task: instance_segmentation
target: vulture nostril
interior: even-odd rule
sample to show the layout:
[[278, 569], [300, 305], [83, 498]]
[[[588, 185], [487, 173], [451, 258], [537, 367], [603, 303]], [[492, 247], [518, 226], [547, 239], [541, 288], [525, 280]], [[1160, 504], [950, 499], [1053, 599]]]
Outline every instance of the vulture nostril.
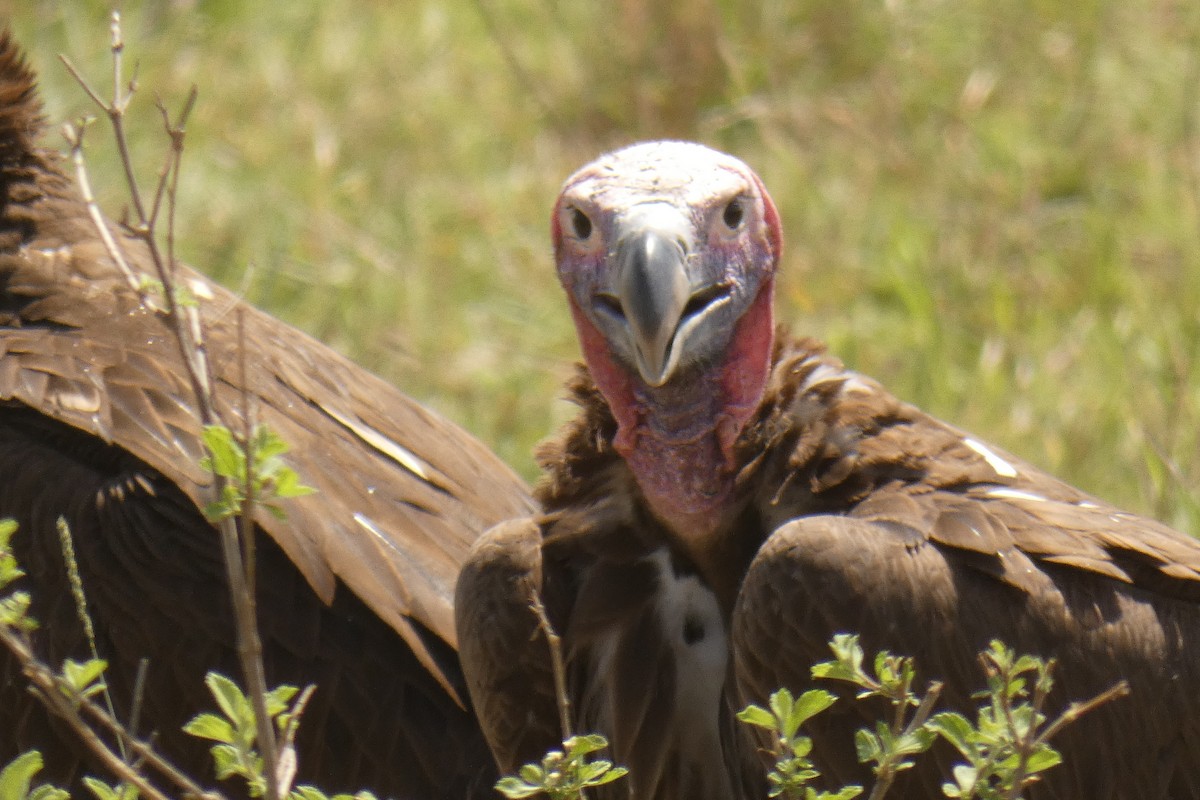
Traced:
[[715, 284], [692, 294], [685, 306], [681, 315], [681, 319], [687, 319], [698, 314], [715, 302], [729, 295], [730, 291], [728, 286], [723, 284]]
[[623, 307], [619, 299], [612, 295], [606, 294], [596, 294], [593, 300], [594, 307], [599, 310], [610, 315], [619, 320], [624, 320], [626, 317]]

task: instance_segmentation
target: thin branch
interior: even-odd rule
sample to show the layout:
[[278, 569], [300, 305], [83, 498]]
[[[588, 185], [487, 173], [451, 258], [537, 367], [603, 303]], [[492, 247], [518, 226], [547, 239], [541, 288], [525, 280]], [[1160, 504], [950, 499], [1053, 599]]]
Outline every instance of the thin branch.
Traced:
[[114, 10], [110, 27], [112, 35], [111, 46], [113, 69], [113, 100], [106, 109], [113, 128], [130, 195], [141, 226], [145, 227], [148, 222], [130, 155], [123, 121], [124, 115], [136, 90], [136, 78], [129, 83], [129, 95], [122, 97], [122, 57], [124, 45], [120, 24], [120, 13]]
[[[186, 132], [184, 127], [198, 97], [198, 89], [194, 84], [190, 90], [180, 114], [177, 122], [172, 124], [169, 113], [161, 98], [156, 98], [155, 104], [161, 115], [164, 128], [168, 133], [172, 142], [172, 147], [159, 172], [155, 190], [155, 195], [147, 226], [156, 226], [164, 196], [168, 196], [168, 206], [170, 217], [168, 224], [168, 259], [174, 264], [174, 216], [176, 191], [182, 153], [182, 138]], [[173, 158], [177, 151], [180, 159]]]
[[297, 766], [296, 752], [294, 742], [298, 730], [301, 717], [316, 689], [316, 685], [310, 684], [302, 692], [293, 705], [289, 715], [287, 724], [281, 734], [279, 749], [279, 790], [283, 796], [290, 793], [295, 777]]
[[943, 682], [935, 681], [929, 684], [926, 693], [912, 719], [904, 732], [907, 736], [923, 726], [932, 713], [943, 688]]
[[1036, 744], [1040, 745], [1046, 743], [1064, 727], [1072, 723], [1085, 714], [1104, 704], [1125, 696], [1129, 695], [1131, 690], [1126, 680], [1120, 680], [1110, 688], [1087, 700], [1072, 702], [1055, 721], [1045, 728], [1037, 738]]
[[[893, 734], [899, 737], [912, 735], [925, 724], [934, 709], [943, 687], [942, 682], [930, 682], [925, 694], [908, 724], [903, 726], [903, 711], [907, 709], [907, 702], [896, 703], [899, 713], [892, 727]], [[897, 773], [894, 763], [889, 762], [886, 770], [881, 769], [869, 795], [867, 800], [881, 800], [895, 781]], [[907, 682], [902, 696], [907, 697], [910, 686]]]
[[[245, 496], [241, 512], [241, 520], [250, 520], [257, 499], [255, 495], [255, 475], [257, 467], [253, 439], [255, 431], [256, 410], [249, 389], [248, 373], [246, 357], [245, 308], [238, 305], [235, 316], [238, 339], [238, 365], [241, 390], [242, 420], [243, 424], [242, 437], [246, 461]], [[255, 542], [252, 529], [240, 529], [243, 565], [250, 598], [256, 597], [256, 557]]]
[[136, 755], [181, 789], [187, 796], [212, 800], [225, 800], [220, 793], [205, 790], [156, 753], [150, 746], [134, 737], [117, 721], [101, 708], [85, 698], [71, 698], [65, 692], [72, 691], [44, 664], [37, 660], [27, 642], [7, 627], [0, 626], [0, 640], [19, 661], [33, 691], [50, 711], [65, 721], [83, 743], [116, 777], [134, 786], [149, 800], [171, 800], [102, 741], [95, 731], [81, 716], [80, 709], [125, 743]]
[[539, 627], [546, 638], [550, 653], [552, 669], [560, 719], [560, 724], [564, 741], [573, 735], [573, 727], [571, 723], [570, 701], [567, 692], [564, 661], [562, 653], [561, 639], [552, 626], [540, 597], [536, 590], [530, 590], [530, 608], [538, 619]]
[[[112, 16], [113, 100], [107, 104], [64, 56], [63, 62], [92, 100], [110, 119], [138, 222], [127, 230], [144, 243], [164, 289], [165, 317], [173, 329], [202, 426], [206, 427], [220, 422], [213, 399], [211, 363], [207, 357], [199, 310], [181, 303], [175, 280], [174, 227], [177, 185], [184, 144], [185, 126], [197, 95], [194, 87], [174, 123], [163, 109], [162, 114], [171, 145], [159, 178], [152, 215], [148, 218], [133, 169], [123, 118], [137, 83], [131, 80], [128, 95], [122, 93], [121, 63], [124, 44], [121, 36], [119, 13]], [[253, 536], [248, 512], [241, 532], [233, 519], [226, 518], [217, 523], [234, 610], [239, 660], [256, 711], [260, 753], [263, 758], [268, 800], [279, 799], [277, 761], [273, 727], [266, 713], [266, 686], [261, 657], [262, 649], [240, 541]], [[93, 200], [93, 220], [113, 257], [137, 291], [137, 285]], [[157, 228], [161, 199], [165, 195], [168, 209], [167, 253], [165, 258], [159, 246]], [[213, 472], [213, 491], [218, 499], [225, 495], [226, 479]], [[78, 164], [82, 164], [81, 134], [72, 142]], [[138, 291], [138, 296], [149, 306], [145, 292]]]
[[[84, 118], [75, 125], [63, 125], [63, 134], [71, 149], [71, 157], [76, 169], [77, 181], [86, 207], [108, 253], [132, 289], [144, 304], [153, 308], [140, 283], [112, 235], [95, 199], [88, 176], [82, 152], [84, 131], [90, 119]], [[70, 70], [75, 69], [64, 58]]]
[[[255, 586], [255, 552], [252, 516], [256, 501], [254, 490], [255, 482], [253, 415], [248, 389], [245, 354], [245, 316], [243, 308], [238, 308], [237, 319], [240, 379], [242, 387], [243, 450], [246, 464], [244, 498], [236, 526], [236, 537], [240, 539], [241, 551], [238, 558], [228, 558], [231, 585], [240, 579], [236, 605], [239, 617], [245, 617], [248, 631], [256, 619]], [[280, 788], [279, 752], [271, 719], [266, 706], [266, 681], [262, 663], [261, 640], [256, 636], [239, 639], [239, 651], [243, 651], [243, 666], [255, 711], [259, 750], [263, 758], [269, 798], [283, 797]], [[233, 540], [227, 540], [226, 547], [236, 544]]]
[[127, 726], [131, 735], [136, 736], [139, 727], [145, 691], [145, 682], [149, 664], [149, 660], [143, 656], [139, 661], [132, 694], [130, 717]]
[[97, 106], [103, 109], [107, 107], [105, 102], [95, 91], [87, 80], [66, 55], [59, 54], [60, 59], [72, 76]]

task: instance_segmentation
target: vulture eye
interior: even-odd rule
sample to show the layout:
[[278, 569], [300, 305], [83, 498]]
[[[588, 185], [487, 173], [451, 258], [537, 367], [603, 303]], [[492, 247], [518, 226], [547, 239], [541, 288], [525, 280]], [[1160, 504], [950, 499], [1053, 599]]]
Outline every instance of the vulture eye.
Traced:
[[732, 231], [736, 230], [742, 223], [744, 218], [744, 199], [739, 196], [731, 200], [726, 206], [723, 212], [722, 219], [727, 228]]
[[570, 218], [573, 231], [576, 237], [585, 242], [591, 235], [593, 228], [591, 221], [588, 216], [577, 208], [572, 207], [570, 210]]

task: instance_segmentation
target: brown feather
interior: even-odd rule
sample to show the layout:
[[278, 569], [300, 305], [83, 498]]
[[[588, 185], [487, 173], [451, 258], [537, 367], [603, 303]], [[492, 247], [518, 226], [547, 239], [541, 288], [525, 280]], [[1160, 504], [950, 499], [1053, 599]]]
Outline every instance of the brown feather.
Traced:
[[[1058, 739], [1068, 767], [1050, 771], [1030, 797], [1191, 797], [1200, 781], [1199, 670], [1186, 642], [1200, 636], [1200, 609], [1195, 606], [1200, 543], [1155, 522], [1113, 509], [1012, 457], [896, 401], [875, 383], [843, 372], [862, 390], [830, 396], [819, 388], [770, 387], [764, 408], [778, 408], [787, 397], [797, 429], [792, 435], [803, 458], [760, 474], [762, 496], [771, 495], [778, 523], [742, 583], [733, 625], [733, 652], [742, 701], [761, 700], [777, 686], [807, 687], [809, 664], [829, 657], [825, 643], [835, 632], [859, 631], [868, 650], [885, 648], [916, 656], [924, 679], [945, 679], [949, 688], [945, 700], [970, 709], [969, 689], [983, 683], [972, 655], [996, 636], [1021, 650], [1059, 659], [1057, 703], [1097, 693], [1124, 677], [1135, 694], [1085, 717]], [[852, 757], [852, 728], [866, 723], [861, 712], [843, 709], [829, 716], [819, 738], [819, 760], [836, 780], [868, 779]], [[951, 755], [939, 751], [930, 763], [905, 776], [899, 792], [935, 795]], [[820, 418], [837, 421], [830, 443], [812, 447], [804, 395], [825, 398]], [[841, 364], [813, 352], [833, 373]], [[742, 439], [748, 445], [761, 435], [750, 429]], [[808, 347], [785, 342], [784, 352]]]
[[[738, 441], [737, 496], [716, 527], [727, 556], [704, 574], [731, 626], [729, 688], [720, 709], [724, 719], [746, 702], [762, 702], [777, 687], [807, 688], [809, 665], [829, 657], [827, 642], [835, 632], [860, 632], [866, 649], [916, 655], [923, 680], [946, 679], [945, 702], [967, 711], [975, 706], [970, 693], [984, 684], [974, 655], [996, 636], [1022, 651], [1059, 659], [1056, 704], [1093, 695], [1124, 678], [1135, 694], [1084, 717], [1059, 737], [1066, 765], [1049, 771], [1030, 798], [1166, 798], [1196, 796], [1200, 789], [1200, 624], [1200, 543], [1183, 534], [1109, 506], [897, 400], [872, 380], [847, 371], [817, 343], [779, 335], [765, 399]], [[595, 643], [616, 636], [638, 643], [642, 657], [627, 662], [575, 660], [573, 699], [582, 718], [619, 740], [687, 673], [645, 637], [640, 597], [654, 585], [637, 571], [645, 554], [673, 546], [671, 533], [652, 516], [627, 466], [611, 449], [616, 423], [582, 369], [570, 388], [583, 413], [539, 453], [546, 472], [536, 494], [547, 512], [542, 524], [546, 582], [559, 574], [553, 610], [567, 625], [567, 647], [595, 654]], [[882, 708], [861, 709], [849, 698], [830, 711], [818, 733], [817, 763], [833, 781], [870, 780], [854, 757], [853, 730], [884, 713]], [[744, 732], [723, 728], [719, 755], [735, 796], [757, 796], [764, 766], [748, 760]], [[669, 727], [620, 751], [655, 776], [687, 768]], [[626, 719], [589, 717], [578, 709], [595, 686], [627, 684], [656, 694], [633, 704]], [[936, 796], [954, 755], [938, 747], [928, 762], [903, 777], [897, 796]], [[592, 597], [592, 582], [602, 582], [608, 593]], [[657, 712], [670, 721], [679, 710], [668, 706]]]
[[[151, 659], [142, 733], [155, 730], [164, 749], [198, 774], [209, 774], [207, 746], [178, 732], [190, 714], [211, 705], [201, 680], [207, 668], [237, 675], [232, 627], [216, 535], [197, 509], [207, 500], [211, 479], [199, 465], [201, 424], [172, 334], [161, 318], [144, 310], [110, 259], [56, 155], [37, 146], [42, 124], [33, 78], [8, 35], [0, 39], [0, 469], [0, 517], [15, 516], [21, 527], [14, 541], [43, 626], [37, 648], [48, 660], [85, 656], [58, 552], [55, 519], [63, 514], [70, 524], [103, 656], [113, 661], [111, 680], [125, 713], [138, 658]], [[486, 795], [493, 775], [476, 723], [459, 704], [463, 694], [455, 650], [452, 593], [456, 572], [476, 535], [490, 524], [532, 512], [523, 483], [477, 441], [314, 340], [246, 304], [182, 265], [177, 278], [197, 297], [214, 377], [215, 404], [226, 423], [237, 430], [247, 396], [253, 414], [291, 445], [288, 461], [317, 494], [288, 501], [286, 523], [258, 510], [260, 606], [268, 680], [319, 684], [300, 733], [300, 777], [332, 790], [371, 789], [400, 797]], [[0, 658], [0, 751], [0, 762], [31, 745], [44, 749], [52, 777], [71, 774], [75, 748], [23, 690], [17, 667]], [[143, 247], [117, 234], [135, 272], [154, 272]], [[244, 314], [246, 381], [241, 379], [237, 318]]]

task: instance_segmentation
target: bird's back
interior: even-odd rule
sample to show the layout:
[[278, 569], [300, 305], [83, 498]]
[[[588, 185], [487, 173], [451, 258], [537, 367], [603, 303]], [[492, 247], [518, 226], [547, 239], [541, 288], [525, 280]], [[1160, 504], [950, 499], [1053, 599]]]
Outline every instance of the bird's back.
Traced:
[[[14, 517], [21, 526], [13, 542], [42, 627], [35, 637], [39, 652], [50, 661], [87, 655], [65, 574], [55, 521], [62, 515], [69, 525], [102, 657], [108, 659], [119, 714], [127, 714], [138, 660], [149, 659], [139, 734], [155, 733], [164, 750], [197, 774], [208, 774], [206, 746], [178, 731], [191, 714], [211, 706], [202, 678], [209, 668], [238, 676], [233, 629], [217, 535], [199, 511], [212, 485], [202, 467], [201, 421], [173, 333], [161, 316], [146, 310], [114, 264], [56, 154], [40, 149], [41, 113], [32, 76], [10, 37], [0, 41], [0, 516]], [[177, 278], [197, 300], [217, 411], [236, 430], [247, 407], [291, 446], [287, 461], [317, 493], [286, 502], [286, 522], [260, 509], [257, 521], [259, 609], [268, 681], [318, 685], [300, 729], [300, 777], [334, 791], [366, 787], [395, 797], [486, 795], [494, 771], [464, 697], [456, 655], [451, 600], [457, 568], [478, 531], [502, 519], [529, 513], [530, 501], [523, 483], [478, 441], [324, 346], [239, 300], [183, 265]], [[70, 776], [80, 748], [27, 694], [17, 664], [0, 658], [0, 762], [27, 746], [43, 749], [51, 776]], [[156, 277], [145, 248], [109, 224], [135, 273]]]

